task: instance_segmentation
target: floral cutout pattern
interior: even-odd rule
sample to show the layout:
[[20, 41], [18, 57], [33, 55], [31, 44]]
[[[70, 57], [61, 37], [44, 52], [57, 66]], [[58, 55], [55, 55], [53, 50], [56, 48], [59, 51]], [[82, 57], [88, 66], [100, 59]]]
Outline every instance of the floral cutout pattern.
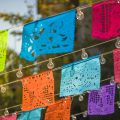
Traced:
[[84, 91], [93, 90], [98, 90], [100, 87], [100, 82], [101, 72], [99, 56], [93, 56], [95, 57], [91, 57], [87, 59], [78, 61], [76, 62], [70, 63], [72, 64], [64, 65], [62, 68], [62, 73], [60, 89], [60, 97], [65, 96], [80, 94], [84, 92]]
[[70, 120], [70, 116], [71, 102], [71, 98], [69, 97], [67, 98], [65, 98], [60, 100], [49, 106], [48, 107], [46, 111], [45, 118], [45, 120]]
[[116, 49], [113, 51], [114, 61], [114, 75], [115, 81], [119, 83], [120, 81], [120, 49]]
[[11, 114], [13, 115], [3, 116], [5, 117], [0, 117], [0, 120], [17, 120], [17, 115], [15, 114]]
[[34, 61], [38, 56], [48, 54], [65, 53], [73, 51], [74, 45], [74, 38], [75, 26], [75, 22], [76, 10], [71, 10], [66, 12], [56, 15], [58, 16], [47, 17], [49, 18], [39, 20], [28, 24], [24, 26], [23, 30], [22, 41], [22, 47], [20, 57], [25, 59], [29, 61]]
[[52, 70], [49, 70], [38, 74], [27, 77], [22, 79], [23, 89], [22, 106], [22, 111], [26, 111], [35, 109], [40, 107], [44, 107], [49, 105], [53, 103], [54, 103], [54, 81], [53, 74]]
[[21, 115], [16, 119], [19, 120], [41, 120], [41, 116], [42, 108], [38, 108], [38, 109], [33, 110], [21, 113]]
[[114, 108], [115, 92], [115, 85], [104, 85], [106, 86], [102, 86], [100, 90], [95, 90], [90, 92], [89, 96], [88, 105], [88, 114], [91, 115], [105, 115], [114, 113]]
[[119, 12], [120, 8], [120, 4], [116, 1], [118, 0], [109, 0], [96, 4], [94, 4], [92, 8], [92, 37], [95, 38], [102, 40], [107, 40], [115, 37], [120, 36], [120, 10]]
[[6, 55], [7, 47], [8, 35], [8, 31], [7, 30], [5, 31], [0, 31], [0, 72], [2, 72], [3, 71], [5, 67]]

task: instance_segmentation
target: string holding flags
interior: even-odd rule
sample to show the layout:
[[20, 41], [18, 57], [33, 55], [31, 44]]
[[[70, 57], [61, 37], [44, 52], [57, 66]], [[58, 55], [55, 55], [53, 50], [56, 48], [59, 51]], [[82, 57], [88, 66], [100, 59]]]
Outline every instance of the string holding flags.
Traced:
[[99, 56], [92, 56], [94, 57], [90, 57], [86, 59], [71, 63], [72, 64], [64, 65], [62, 68], [61, 82], [60, 87], [60, 97], [65, 96], [80, 94], [86, 91], [91, 90], [98, 90], [100, 87], [100, 82], [101, 74], [100, 76], [101, 71], [100, 64]]
[[8, 30], [4, 31], [0, 31], [0, 72], [2, 72], [3, 71], [5, 67], [6, 57], [7, 46], [8, 36]]
[[64, 53], [70, 52], [73, 51], [74, 45], [74, 36], [75, 28], [76, 10], [74, 9], [69, 11], [56, 15], [58, 16], [47, 17], [49, 18], [39, 20], [25, 25], [23, 29], [22, 40], [22, 45], [20, 57], [25, 59], [29, 61], [34, 61], [38, 56], [47, 54]]
[[[20, 104], [13, 106], [9, 107], [6, 109], [7, 108], [1, 109], [0, 108], [0, 112], [5, 111], [7, 112], [5, 113], [9, 113], [8, 109], [11, 109], [16, 108], [21, 106], [21, 104]], [[75, 95], [71, 97], [79, 96], [79, 100], [80, 102], [84, 100], [83, 96], [80, 94], [79, 95]], [[113, 79], [113, 76], [110, 77], [102, 80], [101, 79], [101, 83], [111, 80], [112, 77]], [[59, 96], [60, 93], [56, 93], [55, 96]], [[87, 91], [83, 93], [83, 95], [89, 92]], [[21, 112], [20, 110], [19, 112]], [[9, 85], [10, 85], [10, 84], [9, 83]]]
[[44, 107], [49, 105], [53, 103], [54, 103], [54, 81], [53, 74], [52, 70], [47, 70], [49, 71], [45, 71], [41, 73], [30, 76], [22, 79], [23, 89], [22, 106], [22, 111], [26, 111], [35, 109], [40, 107]]
[[[64, 57], [74, 54], [78, 53], [84, 50], [82, 49], [84, 48], [80, 49], [79, 49], [72, 52], [57, 56], [53, 58], [48, 59], [41, 61], [38, 62], [34, 64], [35, 63], [25, 66], [21, 67], [23, 68], [18, 68], [8, 71], [1, 73], [0, 76], [14, 72], [17, 72], [17, 70], [20, 75], [21, 78], [23, 75], [21, 70], [33, 67], [34, 66], [39, 65], [45, 63], [49, 61], [49, 63], [53, 63], [51, 62], [50, 61], [62, 58], [63, 57]], [[104, 45], [104, 44], [112, 42], [117, 40], [116, 45], [117, 47], [120, 42], [119, 39], [115, 38], [113, 39], [112, 39], [108, 41], [101, 42], [97, 44], [92, 45], [85, 48], [83, 49], [88, 49], [99, 46]], [[107, 55], [111, 54], [112, 52], [113, 51], [110, 51], [102, 53], [101, 58], [104, 54], [104, 56]], [[103, 64], [104, 63], [106, 62], [103, 60], [103, 63], [102, 62], [101, 60], [101, 64]], [[48, 65], [47, 67], [49, 68]], [[52, 68], [54, 67], [53, 65]]]
[[[59, 56], [37, 63], [36, 65], [41, 63], [48, 62], [47, 67], [52, 70], [45, 71], [41, 73], [29, 76], [24, 78], [20, 80], [13, 81], [9, 83], [1, 85], [1, 93], [5, 93], [6, 89], [5, 85], [9, 85], [21, 81], [23, 86], [22, 107], [22, 112], [18, 119], [19, 120], [26, 119], [41, 119], [41, 113], [43, 108], [39, 107], [47, 107], [45, 115], [45, 120], [70, 120], [70, 117], [73, 119], [77, 119], [76, 116], [82, 114], [83, 114], [83, 117], [87, 117], [87, 115], [105, 115], [110, 114], [114, 112], [115, 85], [112, 84], [100, 87], [101, 72], [101, 68], [100, 63], [105, 65], [106, 60], [103, 56], [112, 53], [112, 51], [107, 52], [100, 55], [94, 56], [88, 58], [88, 53], [87, 55], [86, 49], [107, 43], [105, 42], [86, 47], [75, 51], [73, 51], [74, 47], [74, 42], [75, 26], [76, 22], [75, 18], [81, 20], [85, 17], [81, 9], [87, 8], [86, 6], [82, 8], [73, 9], [54, 16], [32, 22], [25, 25], [23, 30], [22, 39], [22, 45], [20, 57], [25, 59], [29, 61], [34, 61], [38, 57], [42, 55], [51, 54], [66, 53], [66, 54]], [[119, 29], [113, 25], [113, 21], [117, 21], [119, 16], [118, 14], [117, 18], [115, 13], [114, 16], [117, 20], [112, 19], [108, 20], [109, 16], [110, 18], [112, 17], [108, 15], [113, 15], [113, 11], [118, 12], [119, 6], [117, 2], [113, 2], [113, 0], [109, 0], [102, 3], [102, 11], [97, 8], [101, 15], [105, 15], [104, 18], [100, 16], [98, 18], [100, 17], [99, 21], [96, 22], [96, 26], [94, 26], [93, 31], [93, 37], [97, 37], [101, 39], [106, 40], [119, 34]], [[74, 53], [80, 52], [81, 50], [82, 52], [81, 56], [82, 60], [75, 62], [62, 66], [62, 72], [60, 88], [60, 93], [56, 94], [61, 96], [59, 97], [69, 96], [65, 98], [55, 101], [54, 86], [54, 82], [53, 71], [60, 70], [61, 67], [53, 69], [54, 67], [54, 60]], [[83, 94], [86, 92], [87, 94], [90, 90], [88, 104], [88, 111], [80, 113], [76, 113], [74, 117], [73, 115], [70, 116], [71, 102], [72, 102], [71, 95], [75, 96], [79, 95], [79, 103], [84, 100], [83, 96], [79, 94]], [[33, 64], [11, 71], [17, 71], [16, 76], [19, 78], [23, 77], [24, 74], [22, 72], [23, 69], [28, 68], [34, 66]], [[14, 108], [22, 105], [18, 105], [7, 108], [5, 112], [8, 113], [8, 109]], [[4, 119], [8, 117], [9, 119], [13, 117], [5, 115]], [[119, 55], [117, 59], [114, 55], [115, 58], [114, 61], [117, 61], [119, 59]], [[101, 28], [101, 24], [97, 22], [101, 22], [102, 19], [102, 25], [105, 24]], [[112, 8], [114, 10], [108, 10], [108, 8]], [[119, 47], [119, 42], [117, 42], [117, 47]], [[109, 20], [109, 24], [105, 23]], [[119, 64], [115, 62], [114, 64], [116, 65]], [[100, 37], [98, 36], [103, 33]], [[108, 5], [110, 2], [110, 6]], [[103, 82], [107, 80], [101, 81]], [[114, 71], [120, 70], [119, 69]], [[3, 111], [4, 109], [0, 110]]]

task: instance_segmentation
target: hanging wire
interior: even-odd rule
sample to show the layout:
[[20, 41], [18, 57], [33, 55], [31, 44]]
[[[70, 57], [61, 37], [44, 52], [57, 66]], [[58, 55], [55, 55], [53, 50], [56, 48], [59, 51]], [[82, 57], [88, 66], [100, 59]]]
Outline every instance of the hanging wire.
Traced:
[[[61, 55], [51, 58], [53, 60], [67, 56], [72, 54], [77, 53], [81, 51], [82, 51], [83, 48], [81, 48], [81, 49], [68, 53]], [[89, 46], [84, 48], [85, 50], [88, 49], [98, 46], [111, 42], [116, 40], [118, 38], [115, 38], [104, 42], [93, 45]], [[46, 60], [38, 62], [35, 64], [33, 64], [22, 67], [22, 70], [28, 68], [41, 64], [49, 61], [49, 59], [46, 59]], [[17, 69], [11, 70], [10, 71], [1, 73], [0, 76], [5, 74], [9, 74], [9, 73], [18, 71], [19, 69], [18, 67]], [[105, 55], [109, 53], [107, 52], [105, 53], [102, 54]], [[112, 53], [112, 51], [109, 52]]]
[[[22, 105], [20, 104], [17, 105], [6, 108], [8, 109], [17, 108], [15, 107], [20, 107]], [[6, 110], [4, 109], [0, 109], [0, 112]]]
[[[69, 117], [75, 116], [82, 115], [86, 112], [88, 112], [87, 109], [86, 111], [74, 114], [73, 114]], [[24, 111], [16, 111], [18, 112], [12, 113], [10, 114], [15, 114], [16, 113], [17, 115], [22, 113]], [[119, 101], [118, 101], [116, 102], [114, 103], [117, 104], [118, 104]], [[0, 116], [0, 117], [4, 117], [2, 116]], [[44, 107], [43, 109], [45, 109]], [[4, 108], [4, 110], [5, 110], [5, 109]]]
[[[25, 69], [33, 66], [38, 65], [42, 63], [48, 62], [49, 60], [48, 59], [43, 61], [42, 61], [35, 64], [32, 64], [24, 67], [21, 69]], [[51, 58], [54, 60], [58, 58], [60, 58], [71, 54], [76, 53], [80, 51], [81, 51], [81, 49], [67, 54], [61, 55], [57, 57]], [[20, 70], [19, 69], [18, 67], [17, 69], [11, 70], [7, 72], [1, 73], [0, 76], [6, 74]], [[82, 6], [80, 7], [81, 11], [83, 9], [85, 9], [92, 6], [93, 5], [84, 5], [86, 6]], [[102, 42], [102, 43], [94, 45], [90, 47], [91, 46], [84, 48], [87, 49], [88, 49], [97, 45], [105, 44]], [[7, 30], [14, 29], [15, 28], [24, 26], [23, 24], [22, 26], [18, 26], [7, 29]], [[104, 1], [102, 0], [98, 1], [100, 2], [95, 2], [92, 4], [98, 3]], [[33, 22], [35, 22], [34, 20]], [[111, 41], [110, 39], [109, 41]], [[105, 43], [107, 43], [106, 41]], [[4, 31], [4, 30], [3, 29], [3, 31]]]
[[[88, 112], [87, 109], [86, 111], [74, 114], [73, 114], [69, 117], [75, 116], [82, 115], [86, 112]], [[18, 112], [12, 113], [10, 114], [15, 114], [16, 113], [17, 115], [22, 113], [24, 111], [16, 111]], [[119, 101], [118, 101], [116, 102], [114, 103], [117, 104], [118, 104]], [[2, 116], [0, 116], [0, 117], [4, 117]], [[44, 107], [43, 109], [45, 109]], [[4, 110], [5, 110], [5, 109], [4, 108]]]
[[[22, 105], [20, 104], [6, 108], [8, 109], [17, 108], [15, 107], [20, 107]], [[107, 81], [111, 79], [111, 77], [114, 77], [112, 76], [110, 77], [105, 79], [101, 80], [101, 83]], [[80, 94], [72, 96], [70, 97], [73, 97], [80, 96], [78, 95]], [[6, 110], [4, 109], [0, 109], [0, 112]], [[85, 92], [81, 95], [84, 95], [89, 92]], [[57, 96], [61, 93], [57, 93], [57, 94], [54, 95]], [[4, 85], [5, 85], [5, 84], [4, 83]]]
[[[0, 84], [0, 86], [4, 87], [3, 86], [9, 85], [14, 83], [21, 82], [22, 81], [22, 79], [19, 80], [16, 80], [11, 82], [5, 83], [5, 84]], [[109, 51], [101, 54], [105, 56], [105, 55], [111, 54], [113, 51]], [[58, 67], [53, 69], [53, 71], [61, 70], [62, 69], [62, 67]], [[52, 58], [52, 59], [56, 59], [56, 58]], [[58, 56], [61, 57], [61, 56]], [[10, 73], [11, 71], [9, 72]], [[58, 58], [58, 57], [57, 57]], [[7, 72], [8, 73], [8, 72]], [[5, 73], [4, 73], [5, 74]], [[0, 75], [1, 75], [1, 74]], [[2, 74], [3, 75], [3, 74]]]
[[[89, 112], [87, 110], [86, 111], [74, 114], [73, 114], [69, 117], [76, 116], [82, 115], [86, 112]], [[15, 114], [16, 113], [17, 114], [17, 115], [22, 113], [21, 109], [20, 111], [18, 111], [14, 113], [12, 113], [10, 114]], [[116, 102], [114, 103], [117, 104], [118, 104], [119, 101], [118, 101]], [[0, 116], [0, 117], [4, 117], [2, 116]], [[44, 107], [43, 109], [45, 109]], [[4, 110], [5, 110], [5, 109], [4, 108]]]
[[[108, 41], [107, 41], [97, 44], [90, 46], [89, 46], [83, 49], [87, 49], [94, 47], [105, 44], [106, 43], [111, 42], [117, 39], [115, 38], [116, 39], [112, 39]], [[73, 52], [62, 55], [52, 58], [54, 60], [59, 58], [64, 57], [71, 54], [76, 53], [81, 51], [82, 49], [78, 49], [80, 50], [77, 50]], [[33, 64], [23, 67], [22, 69], [28, 68], [42, 63], [48, 62], [48, 60], [43, 60], [45, 61], [38, 62], [37, 64]], [[18, 68], [7, 72], [5, 72], [1, 74], [0, 75], [0, 76], [6, 74], [17, 71], [20, 69]], [[1, 85], [0, 86], [4, 86], [18, 82], [22, 81], [21, 80], [18, 80], [11, 82]], [[82, 7], [80, 7], [81, 10], [84, 9], [91, 7], [93, 5], [86, 5]], [[8, 109], [17, 108], [15, 107], [19, 107], [22, 105], [20, 104], [18, 105], [13, 106], [6, 108]], [[7, 30], [16, 29], [14, 28], [25, 26], [23, 25], [19, 25], [21, 26], [17, 26], [6, 29]], [[112, 51], [108, 51], [110, 52], [102, 53], [102, 55], [107, 55], [112, 53]], [[79, 112], [81, 113], [72, 114], [76, 116], [83, 114], [85, 113], [83, 112]], [[102, 82], [109, 81], [107, 80], [111, 79], [111, 77], [106, 79], [105, 79], [100, 82]], [[60, 67], [56, 68], [52, 71], [60, 70], [62, 68]], [[105, 0], [101, 0], [98, 2], [94, 2], [93, 4], [99, 3], [99, 2], [103, 2]], [[6, 110], [4, 109], [0, 109], [0, 112]], [[19, 111], [17, 112], [18, 114], [22, 112], [23, 111]], [[58, 94], [60, 93], [56, 94], [54, 95], [56, 96], [60, 95]], [[79, 95], [76, 95], [72, 97], [78, 96]], [[114, 103], [116, 104], [119, 102]], [[33, 22], [35, 22], [34, 20]], [[72, 115], [71, 116], [72, 118]]]
[[[80, 7], [81, 10], [85, 9], [90, 7], [92, 7], [93, 4], [97, 4], [97, 3], [103, 2], [104, 0], [99, 0], [99, 1], [95, 2], [92, 3], [91, 5], [78, 6], [77, 8]], [[9, 31], [9, 30], [16, 29], [16, 28], [22, 27], [27, 24], [18, 25], [18, 26], [14, 26], [3, 30], [1, 31], [6, 31], [7, 30]], [[58, 14], [56, 14], [48, 17], [53, 17], [53, 16], [57, 16]], [[35, 20], [30, 22], [35, 22], [39, 20]], [[76, 9], [76, 8], [75, 8]], [[28, 23], [27, 23], [28, 24]]]

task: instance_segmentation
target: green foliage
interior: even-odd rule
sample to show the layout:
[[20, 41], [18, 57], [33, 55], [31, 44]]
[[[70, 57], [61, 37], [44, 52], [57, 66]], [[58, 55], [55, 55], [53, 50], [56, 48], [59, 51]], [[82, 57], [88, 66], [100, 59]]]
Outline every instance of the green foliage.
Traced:
[[[91, 36], [91, 23], [92, 25], [91, 18], [91, 8], [89, 8], [84, 10], [85, 15], [85, 19], [81, 21], [77, 21], [76, 25], [75, 50], [76, 50], [95, 44], [100, 42], [102, 41], [94, 40]], [[81, 1], [73, 0], [69, 0], [71, 1], [65, 0], [55, 0], [51, 0], [46, 4], [43, 0], [39, 0], [38, 3], [38, 12], [44, 16], [48, 16], [67, 10], [73, 8], [81, 3], [79, 2]], [[7, 91], [4, 95], [0, 93], [0, 109], [3, 108], [14, 105], [21, 104], [22, 88], [22, 86], [20, 82], [7, 86]], [[8, 64], [5, 71], [9, 71], [18, 68], [20, 63], [24, 66], [28, 66], [26, 65], [34, 64], [19, 58], [15, 51], [11, 50], [8, 50], [7, 59], [6, 64]], [[12, 14], [0, 13], [0, 19], [2, 19], [11, 23], [15, 25], [19, 23], [26, 23], [33, 20], [32, 16], [27, 19], [26, 19], [18, 14]], [[113, 64], [112, 55], [108, 55], [110, 56], [106, 56], [107, 60], [107, 63], [103, 66], [102, 67], [102, 74], [101, 79], [107, 78], [113, 75]], [[64, 58], [54, 60], [55, 66], [55, 67], [59, 67], [65, 64], [81, 59], [81, 52], [78, 53], [69, 55], [70, 56], [62, 57]], [[91, 49], [86, 50], [90, 56], [106, 52], [114, 49], [114, 44], [112, 43], [108, 43], [103, 46], [99, 46]], [[87, 109], [87, 96], [84, 97], [85, 101], [80, 103], [78, 100], [78, 97], [75, 97], [72, 107], [72, 113], [82, 112]], [[27, 68], [23, 70], [24, 76], [28, 76], [35, 72], [35, 68], [37, 68], [37, 72], [41, 72], [45, 70], [47, 70], [47, 63], [46, 63], [38, 65], [28, 68]], [[0, 76], [0, 84], [2, 84], [8, 82], [14, 81], [17, 79], [16, 74], [16, 72], [11, 72], [11, 73]], [[61, 71], [59, 70], [54, 72], [55, 82], [55, 93], [59, 93], [60, 85]], [[58, 56], [56, 55], [44, 55], [46, 56], [39, 57], [37, 60], [38, 62], [44, 60], [49, 59], [47, 58]], [[20, 110], [19, 106], [18, 108], [12, 109], [9, 110], [12, 112], [18, 110], [16, 109]], [[21, 33], [18, 33], [14, 32], [11, 34], [16, 35], [21, 35]], [[59, 99], [58, 95], [55, 99]]]

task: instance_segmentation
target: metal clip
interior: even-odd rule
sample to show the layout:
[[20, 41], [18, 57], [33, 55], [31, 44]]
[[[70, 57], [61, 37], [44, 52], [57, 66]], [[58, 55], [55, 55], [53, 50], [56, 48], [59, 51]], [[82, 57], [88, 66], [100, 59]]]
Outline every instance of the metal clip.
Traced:
[[84, 14], [81, 10], [80, 7], [75, 8], [77, 9], [76, 19], [77, 18], [79, 20], [85, 19], [84, 18]]
[[79, 101], [81, 102], [85, 99], [84, 98], [81, 94], [79, 97]]
[[9, 115], [9, 112], [7, 108], [5, 108], [4, 115], [7, 116]]
[[16, 74], [17, 77], [19, 78], [23, 77], [22, 69], [22, 65], [20, 64], [18, 72]]
[[114, 77], [115, 76], [112, 76], [110, 82], [111, 85], [115, 84]]
[[119, 110], [120, 108], [120, 101], [118, 101], [117, 103]]
[[81, 58], [83, 59], [87, 59], [88, 57], [88, 55], [84, 48], [82, 50]]
[[5, 87], [1, 85], [0, 90], [1, 88], [1, 93], [5, 93], [6, 91], [6, 87]]
[[54, 64], [51, 57], [50, 59], [49, 57], [49, 63], [47, 65], [48, 69], [53, 69], [54, 68]]
[[115, 45], [116, 48], [120, 48], [120, 37], [118, 37], [116, 42]]
[[19, 78], [23, 77], [23, 74], [21, 70], [18, 70], [18, 72], [16, 74], [17, 77]]
[[88, 112], [86, 110], [83, 114], [83, 117], [86, 118], [88, 114]]
[[120, 89], [120, 83], [118, 83], [117, 86], [118, 89]]
[[76, 120], [78, 118], [74, 115], [71, 116], [72, 120]]
[[102, 65], [106, 63], [106, 59], [104, 58], [103, 53], [100, 57], [100, 62]]

